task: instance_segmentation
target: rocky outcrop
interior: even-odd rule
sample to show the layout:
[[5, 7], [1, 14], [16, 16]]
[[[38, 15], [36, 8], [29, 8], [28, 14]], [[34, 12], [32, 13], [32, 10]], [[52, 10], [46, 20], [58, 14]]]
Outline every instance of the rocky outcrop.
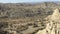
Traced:
[[[40, 29], [37, 33], [37, 34], [60, 34], [57, 32], [60, 32], [59, 30], [60, 26], [59, 28], [60, 23], [59, 25], [60, 21], [60, 16], [59, 9], [55, 9], [52, 15], [49, 16], [50, 22], [51, 23], [46, 24], [46, 28], [45, 29], [41, 31]], [[44, 32], [45, 33], [43, 33], [43, 32]]]

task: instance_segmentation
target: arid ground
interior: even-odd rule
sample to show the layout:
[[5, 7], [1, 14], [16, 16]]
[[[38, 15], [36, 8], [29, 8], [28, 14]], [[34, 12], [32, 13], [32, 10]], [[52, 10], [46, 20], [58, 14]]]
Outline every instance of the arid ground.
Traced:
[[[58, 15], [58, 16], [60, 15], [59, 13], [60, 13], [60, 3], [59, 2], [42, 2], [42, 3], [33, 3], [33, 4], [32, 3], [0, 3], [0, 34], [42, 34], [38, 32], [41, 31], [44, 33], [46, 31], [48, 34], [53, 34], [53, 33], [50, 33], [50, 31], [47, 30], [45, 30], [47, 28], [48, 25], [46, 25], [50, 23], [51, 24], [51, 22], [54, 22], [55, 23], [55, 18], [57, 18], [60, 19], [59, 17], [56, 17]], [[56, 19], [57, 20], [56, 22], [59, 22], [60, 23], [59, 21], [60, 21], [60, 20], [58, 20]], [[52, 20], [50, 20], [50, 17], [52, 17]], [[55, 27], [56, 24], [54, 24], [54, 25], [52, 24]], [[55, 16], [55, 14], [58, 14]], [[55, 10], [56, 12], [53, 11]], [[51, 26], [53, 28], [51, 25], [49, 27]], [[53, 31], [53, 29], [51, 29]], [[56, 10], [55, 10], [56, 9]], [[52, 16], [53, 15], [53, 16]], [[54, 17], [55, 17], [55, 18]], [[49, 29], [49, 28], [48, 28]], [[56, 30], [56, 29], [55, 29]], [[58, 32], [59, 33], [59, 32]], [[45, 33], [46, 34], [46, 33]], [[57, 33], [56, 34], [57, 34]]]

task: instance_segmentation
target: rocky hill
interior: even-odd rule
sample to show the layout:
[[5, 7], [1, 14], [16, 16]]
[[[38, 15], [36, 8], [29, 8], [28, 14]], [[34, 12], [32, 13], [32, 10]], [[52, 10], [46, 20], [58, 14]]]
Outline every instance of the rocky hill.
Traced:
[[0, 3], [0, 18], [19, 18], [32, 17], [38, 16], [39, 17], [43, 16], [43, 18], [47, 16], [48, 15], [50, 15], [53, 11], [53, 9], [58, 8], [60, 7], [60, 5], [56, 3], [50, 2], [46, 2], [42, 3], [38, 3], [34, 4], [22, 3], [14, 3], [16, 4], [10, 3], [4, 4]]
[[37, 3], [33, 4], [27, 3], [5, 3], [7, 4], [3, 3], [0, 3], [0, 34], [35, 34], [40, 30], [44, 30], [46, 27], [47, 22], [50, 22], [44, 18], [48, 18], [48, 16], [53, 14], [54, 11], [52, 10], [55, 10], [57, 7], [60, 11], [60, 4], [59, 4], [52, 2], [44, 2], [42, 3]]

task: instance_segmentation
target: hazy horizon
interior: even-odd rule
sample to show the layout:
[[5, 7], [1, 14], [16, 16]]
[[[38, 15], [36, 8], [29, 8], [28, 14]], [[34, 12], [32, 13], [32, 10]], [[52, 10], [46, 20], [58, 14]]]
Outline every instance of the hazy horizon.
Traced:
[[50, 2], [59, 1], [60, 3], [60, 0], [0, 0], [0, 3], [25, 3], [30, 2], [28, 3], [33, 2]]

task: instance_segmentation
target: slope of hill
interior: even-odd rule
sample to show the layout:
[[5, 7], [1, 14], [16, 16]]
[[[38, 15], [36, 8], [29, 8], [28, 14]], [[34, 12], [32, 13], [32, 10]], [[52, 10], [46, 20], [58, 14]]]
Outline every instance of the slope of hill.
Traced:
[[21, 18], [28, 17], [41, 16], [45, 16], [43, 18], [47, 16], [48, 15], [50, 15], [48, 14], [54, 12], [52, 10], [56, 8], [59, 8], [60, 6], [60, 5], [57, 4], [52, 2], [45, 2], [43, 3], [38, 3], [34, 4], [22, 3], [18, 4], [20, 3], [12, 4], [11, 3], [3, 4], [1, 2], [0, 7], [0, 17], [5, 18], [5, 17], [8, 18]]
[[59, 8], [60, 11], [60, 4], [59, 4], [52, 2], [44, 2], [42, 3], [31, 4], [29, 3], [30, 4], [26, 3], [5, 3], [7, 4], [0, 3], [0, 34], [33, 34], [37, 33], [38, 30], [42, 30], [46, 28], [46, 23], [47, 23], [45, 19], [43, 19], [50, 15], [52, 15], [54, 9]]

